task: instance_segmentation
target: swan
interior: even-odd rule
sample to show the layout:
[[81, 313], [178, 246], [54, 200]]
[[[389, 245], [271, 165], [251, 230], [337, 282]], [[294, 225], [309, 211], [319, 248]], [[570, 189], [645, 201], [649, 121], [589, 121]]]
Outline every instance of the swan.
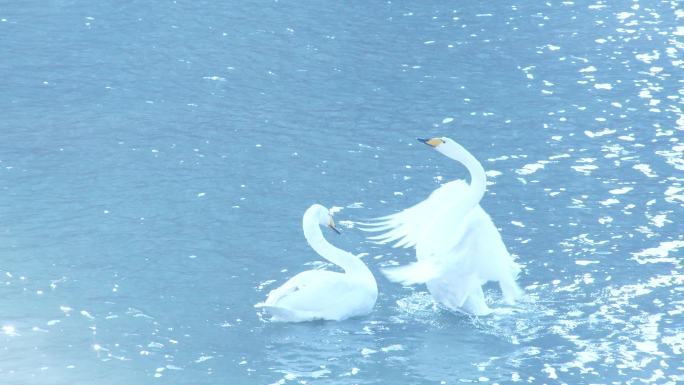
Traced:
[[263, 309], [271, 315], [271, 320], [278, 322], [297, 322], [317, 320], [341, 320], [370, 313], [376, 301], [378, 292], [375, 278], [372, 273], [360, 258], [329, 243], [324, 237], [320, 226], [326, 226], [339, 234], [329, 210], [320, 204], [315, 204], [307, 209], [303, 217], [303, 232], [308, 243], [317, 253], [330, 262], [342, 268], [344, 273], [322, 270], [312, 270], [301, 272], [290, 279], [281, 286], [271, 291], [264, 302], [256, 304], [255, 307]]
[[474, 156], [451, 138], [442, 137], [429, 139], [417, 139], [446, 156], [464, 165], [471, 175], [470, 185], [462, 180], [455, 180], [444, 184], [431, 193], [427, 199], [398, 213], [376, 219], [360, 229], [382, 233], [368, 238], [379, 243], [394, 243], [393, 247], [415, 247], [417, 261], [408, 265], [382, 270], [389, 280], [407, 285], [424, 283], [435, 300], [452, 310], [478, 315], [485, 315], [492, 312], [486, 302], [482, 287], [488, 281], [498, 281], [506, 303], [512, 306], [523, 293], [516, 283], [520, 268], [508, 252], [497, 229], [489, 216], [479, 205], [486, 188], [486, 177], [484, 169]]

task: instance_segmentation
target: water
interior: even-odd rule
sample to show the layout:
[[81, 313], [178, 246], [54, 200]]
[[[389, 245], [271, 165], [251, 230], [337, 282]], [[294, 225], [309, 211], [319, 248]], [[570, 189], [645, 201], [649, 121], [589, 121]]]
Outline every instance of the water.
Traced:
[[[89, 3], [60, 1], [7, 3], [0, 9], [0, 110], [0, 215], [1, 221], [0, 381], [4, 384], [209, 384], [570, 383], [676, 383], [684, 381], [684, 291], [682, 216], [684, 204], [683, 114], [684, 10], [678, 1], [518, 2], [355, 2], [343, 4], [280, 1], [219, 3], [195, 1]], [[426, 197], [440, 182], [466, 176], [463, 168], [414, 141], [415, 136], [453, 136], [483, 162], [491, 184], [482, 204], [500, 228], [506, 244], [524, 266], [519, 280], [528, 297], [515, 312], [474, 319], [434, 307], [423, 286], [409, 289], [388, 282], [379, 272], [380, 267], [412, 260], [411, 252], [368, 244], [352, 222], [397, 211]], [[251, 306], [291, 276], [320, 262], [301, 234], [301, 214], [315, 202], [342, 208], [336, 217], [345, 233], [332, 242], [363, 257], [378, 279], [380, 295], [373, 314], [341, 322], [270, 324]], [[496, 287], [487, 287], [492, 306], [502, 304]]]

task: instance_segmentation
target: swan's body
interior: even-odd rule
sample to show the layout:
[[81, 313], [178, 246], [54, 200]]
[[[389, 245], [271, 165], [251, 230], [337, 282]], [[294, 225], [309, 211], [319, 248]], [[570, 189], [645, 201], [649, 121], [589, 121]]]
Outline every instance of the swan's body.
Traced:
[[472, 176], [470, 185], [461, 180], [449, 182], [436, 189], [427, 199], [398, 213], [380, 218], [366, 231], [380, 231], [384, 233], [370, 238], [381, 243], [396, 242], [394, 247], [415, 247], [417, 262], [405, 266], [383, 270], [389, 279], [407, 285], [425, 283], [433, 298], [450, 309], [480, 315], [489, 314], [491, 310], [486, 303], [482, 287], [487, 281], [498, 281], [507, 304], [513, 304], [522, 293], [515, 281], [520, 268], [508, 252], [497, 229], [489, 216], [478, 204], [486, 189], [486, 176], [481, 164], [465, 149], [449, 138], [435, 138], [423, 141], [445, 155], [465, 165]]
[[303, 219], [303, 228], [305, 237], [312, 248], [325, 259], [341, 267], [344, 273], [321, 270], [309, 270], [297, 274], [281, 286], [271, 291], [263, 303], [259, 303], [254, 307], [262, 308], [272, 315], [271, 321], [294, 322], [317, 320], [341, 320], [351, 317], [368, 314], [372, 310], [377, 298], [377, 287], [375, 279], [368, 267], [357, 257], [328, 243], [323, 236], [320, 225], [327, 225], [334, 229], [334, 224], [328, 210], [320, 205], [313, 205], [305, 213]]

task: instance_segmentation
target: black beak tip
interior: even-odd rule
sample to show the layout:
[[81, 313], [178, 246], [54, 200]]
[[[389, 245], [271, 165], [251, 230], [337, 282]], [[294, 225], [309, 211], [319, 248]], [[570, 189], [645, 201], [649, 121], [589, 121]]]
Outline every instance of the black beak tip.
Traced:
[[427, 143], [429, 139], [419, 138], [415, 138], [419, 141], [423, 143], [427, 144]]

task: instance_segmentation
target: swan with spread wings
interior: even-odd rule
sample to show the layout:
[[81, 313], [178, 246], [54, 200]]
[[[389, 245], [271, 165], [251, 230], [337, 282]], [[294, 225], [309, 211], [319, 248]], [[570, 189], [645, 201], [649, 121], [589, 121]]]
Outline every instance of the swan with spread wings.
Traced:
[[418, 139], [448, 157], [464, 165], [471, 175], [470, 185], [460, 179], [446, 183], [431, 193], [427, 199], [398, 213], [377, 219], [362, 230], [382, 233], [368, 238], [380, 243], [394, 243], [394, 247], [415, 247], [417, 261], [408, 265], [383, 270], [390, 280], [408, 285], [425, 283], [434, 299], [450, 309], [480, 315], [490, 314], [491, 310], [486, 302], [482, 287], [487, 281], [495, 281], [499, 283], [505, 302], [512, 305], [523, 294], [516, 281], [520, 268], [508, 252], [496, 227], [489, 216], [479, 205], [486, 188], [486, 174], [480, 162], [462, 146], [450, 138]]

